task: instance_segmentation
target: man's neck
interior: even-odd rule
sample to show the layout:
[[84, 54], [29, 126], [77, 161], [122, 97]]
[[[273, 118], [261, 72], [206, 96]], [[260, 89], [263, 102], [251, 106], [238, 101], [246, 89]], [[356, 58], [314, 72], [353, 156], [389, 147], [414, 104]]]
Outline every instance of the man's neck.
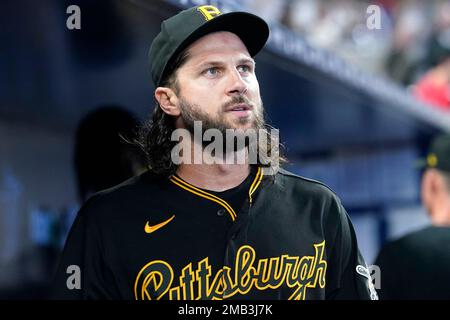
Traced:
[[210, 164], [212, 165], [204, 164], [181, 164], [177, 170], [177, 175], [179, 176], [184, 180], [193, 185], [203, 189], [219, 192], [233, 188], [241, 184], [248, 176], [250, 172], [250, 166], [247, 164]]
[[431, 222], [434, 226], [443, 227], [450, 227], [450, 211], [447, 211], [447, 212], [437, 215], [432, 215], [431, 218]]
[[441, 200], [441, 201], [436, 200], [434, 204], [440, 204], [435, 206], [432, 210], [430, 215], [431, 223], [436, 226], [441, 227], [450, 227], [450, 198], [446, 197], [446, 198]]

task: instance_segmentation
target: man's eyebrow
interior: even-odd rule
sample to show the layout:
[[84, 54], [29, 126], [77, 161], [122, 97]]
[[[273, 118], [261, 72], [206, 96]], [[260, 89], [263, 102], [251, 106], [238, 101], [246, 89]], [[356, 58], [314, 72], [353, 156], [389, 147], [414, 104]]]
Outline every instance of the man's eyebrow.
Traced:
[[[203, 68], [201, 67], [217, 66], [221, 66], [225, 63], [217, 60], [205, 60], [198, 63], [197, 67]], [[254, 65], [256, 64], [254, 60], [250, 58], [242, 58], [238, 60], [238, 64], [244, 64], [248, 63]]]
[[238, 62], [240, 64], [251, 63], [249, 64], [256, 65], [256, 61], [255, 63], [254, 59], [250, 58], [241, 58], [243, 59], [239, 59]]
[[211, 60], [205, 60], [203, 61], [202, 61], [197, 65], [198, 67], [213, 66], [219, 66], [224, 64], [223, 62]]

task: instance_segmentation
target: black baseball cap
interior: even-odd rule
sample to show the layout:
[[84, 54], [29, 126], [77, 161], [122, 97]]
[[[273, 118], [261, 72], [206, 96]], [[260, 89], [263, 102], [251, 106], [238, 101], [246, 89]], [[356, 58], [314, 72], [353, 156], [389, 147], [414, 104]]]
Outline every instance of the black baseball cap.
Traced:
[[181, 51], [200, 38], [210, 33], [221, 31], [228, 31], [233, 33], [240, 37], [252, 57], [256, 55], [264, 46], [269, 36], [269, 28], [266, 22], [261, 18], [248, 12], [232, 12], [223, 14], [216, 7], [209, 5], [203, 5], [190, 8], [182, 11], [168, 19], [163, 21], [161, 25], [161, 31], [154, 39], [150, 48], [149, 55], [152, 79], [156, 87], [160, 85], [169, 66]]
[[419, 163], [420, 166], [428, 168], [433, 168], [438, 169], [444, 171], [450, 172], [450, 135], [446, 134], [442, 134], [433, 139], [428, 152], [426, 159], [422, 159]]

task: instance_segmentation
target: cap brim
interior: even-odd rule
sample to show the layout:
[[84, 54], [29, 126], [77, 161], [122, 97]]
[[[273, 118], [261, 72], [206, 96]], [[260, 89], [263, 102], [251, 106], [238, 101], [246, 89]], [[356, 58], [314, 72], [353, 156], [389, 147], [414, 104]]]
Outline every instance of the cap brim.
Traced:
[[192, 32], [176, 49], [164, 67], [165, 71], [168, 65], [173, 62], [173, 61], [177, 55], [191, 44], [202, 37], [210, 33], [222, 31], [228, 31], [237, 35], [243, 42], [252, 57], [256, 55], [264, 46], [269, 36], [269, 28], [266, 22], [258, 16], [245, 12], [230, 12], [217, 16]]

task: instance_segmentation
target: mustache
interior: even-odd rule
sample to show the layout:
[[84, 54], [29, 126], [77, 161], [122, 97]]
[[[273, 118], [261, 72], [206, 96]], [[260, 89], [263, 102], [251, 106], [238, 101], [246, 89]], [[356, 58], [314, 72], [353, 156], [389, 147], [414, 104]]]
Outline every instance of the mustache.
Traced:
[[249, 99], [244, 96], [233, 96], [230, 101], [222, 105], [222, 111], [224, 111], [231, 106], [235, 105], [236, 104], [246, 104], [252, 107], [254, 107], [254, 106]]

